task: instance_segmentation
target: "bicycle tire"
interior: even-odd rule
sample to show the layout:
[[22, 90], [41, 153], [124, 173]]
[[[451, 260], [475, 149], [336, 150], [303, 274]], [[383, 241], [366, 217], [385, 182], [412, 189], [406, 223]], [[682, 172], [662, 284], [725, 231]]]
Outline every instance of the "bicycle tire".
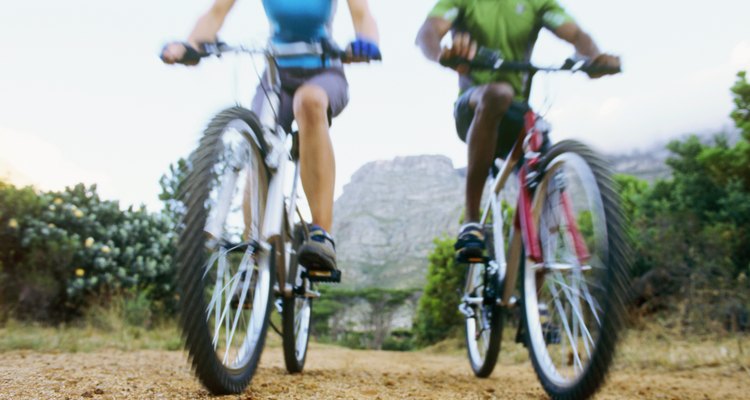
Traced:
[[[598, 262], [594, 257], [603, 257], [599, 260], [607, 267], [600, 273], [602, 284], [592, 285], [598, 292], [606, 294], [602, 303], [594, 301], [592, 296], [586, 299], [591, 310], [581, 307], [580, 300], [589, 290], [587, 280], [576, 277], [569, 285], [583, 290], [564, 292], [566, 299], [577, 298], [569, 308], [554, 307], [557, 311], [547, 311], [547, 327], [541, 322], [543, 310], [537, 299], [542, 287], [550, 282], [546, 278], [540, 287], [539, 272], [532, 272], [530, 260], [524, 263], [523, 275], [525, 280], [522, 289], [524, 309], [525, 338], [534, 370], [547, 394], [554, 399], [585, 399], [593, 395], [604, 382], [613, 359], [618, 338], [625, 325], [625, 305], [628, 298], [628, 276], [627, 269], [630, 264], [630, 250], [625, 231], [625, 218], [620, 208], [619, 198], [607, 164], [585, 145], [569, 139], [556, 144], [544, 156], [540, 164], [540, 171], [546, 171], [567, 157], [583, 160], [593, 176], [596, 187], [601, 203], [601, 209], [597, 211], [603, 216], [606, 239], [595, 246], [596, 253], [605, 248], [601, 243], [606, 243], [606, 250], [592, 256], [592, 265]], [[571, 343], [570, 353], [561, 352], [561, 359], [574, 353], [573, 369], [580, 369], [580, 374], [567, 382], [561, 379], [562, 373], [550, 369], [551, 356], [547, 348], [562, 340], [566, 336]], [[554, 312], [564, 315], [571, 309], [571, 316], [575, 316], [581, 326], [573, 330], [564, 322], [565, 336], [561, 332], [561, 326], [555, 327], [550, 316]], [[598, 336], [595, 341], [583, 320], [588, 313], [595, 318]], [[553, 174], [545, 172], [535, 194], [535, 205], [543, 195], [544, 179], [554, 179]], [[581, 350], [576, 336], [579, 329], [585, 349]], [[588, 356], [585, 368], [580, 359], [579, 350]], [[559, 240], [560, 242], [571, 241], [570, 236]], [[531, 280], [531, 273], [535, 275], [533, 287]], [[563, 298], [561, 292], [555, 299]], [[559, 220], [556, 229], [561, 230]], [[592, 221], [598, 217], [588, 216]], [[595, 266], [588, 269], [594, 272]], [[563, 303], [556, 300], [555, 305]], [[552, 287], [556, 286], [553, 279]]]
[[[475, 376], [479, 378], [486, 378], [491, 375], [497, 362], [499, 354], [502, 336], [502, 331], [504, 324], [504, 310], [500, 307], [496, 305], [485, 305], [482, 307], [487, 307], [490, 314], [488, 323], [489, 327], [489, 333], [487, 336], [487, 346], [484, 356], [479, 358], [472, 355], [472, 346], [478, 346], [476, 336], [473, 338], [470, 336], [475, 335], [471, 329], [469, 324], [477, 324], [476, 320], [476, 316], [472, 318], [466, 318], [465, 325], [465, 340], [468, 352], [468, 356], [472, 370]], [[476, 330], [476, 326], [472, 329]]]
[[[487, 270], [488, 264], [475, 264], [473, 269], [470, 265], [467, 271], [466, 281], [473, 279], [472, 273], [479, 273], [481, 293], [463, 293], [469, 296], [480, 295], [490, 300], [490, 304], [472, 305], [473, 317], [465, 318], [464, 336], [470, 365], [475, 376], [481, 378], [486, 378], [491, 375], [497, 362], [499, 355], [505, 318], [505, 309], [496, 304], [501, 295], [497, 274], [489, 274]], [[495, 230], [502, 229], [502, 218], [491, 218], [492, 227], [485, 229], [487, 233], [485, 241], [488, 252], [488, 263], [495, 262], [497, 252], [495, 248], [499, 243], [494, 240]], [[481, 331], [477, 334], [477, 329], [483, 329], [489, 329], [486, 336], [480, 344], [479, 338]], [[482, 318], [488, 320], [482, 321], [477, 319], [479, 313]], [[506, 249], [499, 249], [504, 253]], [[490, 286], [489, 293], [486, 289]], [[485, 314], [489, 314], [488, 319]]]
[[[198, 146], [189, 159], [189, 171], [180, 194], [185, 212], [181, 225], [175, 258], [178, 271], [178, 287], [180, 298], [180, 324], [185, 346], [195, 374], [203, 385], [213, 394], [240, 394], [249, 384], [257, 368], [264, 345], [272, 306], [272, 290], [275, 277], [274, 266], [275, 256], [266, 257], [267, 261], [257, 268], [258, 274], [253, 290], [267, 288], [267, 297], [262, 291], [253, 296], [252, 306], [261, 305], [257, 313], [250, 317], [252, 322], [262, 321], [252, 325], [256, 334], [246, 350], [240, 348], [236, 357], [244, 360], [233, 366], [226, 365], [230, 347], [239, 318], [246, 303], [234, 305], [235, 311], [230, 312], [229, 300], [223, 313], [217, 311], [214, 323], [217, 333], [223, 324], [224, 314], [227, 322], [235, 314], [231, 335], [227, 334], [227, 348], [223, 361], [220, 357], [216, 336], [211, 333], [209, 323], [213, 310], [211, 304], [222, 306], [224, 298], [213, 299], [218, 288], [220, 293], [230, 285], [225, 285], [220, 290], [220, 283], [228, 274], [217, 273], [217, 282], [213, 290], [205, 281], [212, 263], [206, 250], [210, 196], [216, 188], [216, 174], [214, 170], [220, 161], [220, 155], [225, 147], [223, 141], [231, 123], [239, 122], [251, 132], [240, 132], [249, 143], [249, 151], [254, 152], [256, 157], [262, 157], [265, 152], [261, 125], [254, 113], [241, 107], [232, 107], [217, 114], [206, 128]], [[270, 176], [261, 159], [256, 163], [258, 180]], [[240, 266], [255, 262], [246, 247], [240, 262]], [[238, 279], [251, 281], [256, 275], [254, 267], [248, 280], [248, 272], [236, 272], [242, 276]], [[258, 182], [258, 198], [265, 199], [267, 180], [264, 187]], [[249, 290], [249, 283], [241, 285], [247, 294]], [[212, 297], [210, 302], [205, 301], [209, 291]], [[224, 251], [224, 256], [230, 258], [229, 251]], [[271, 247], [270, 254], [274, 254], [275, 248]], [[246, 135], [254, 135], [253, 140]], [[223, 294], [228, 300], [228, 292]]]
[[[305, 293], [293, 291], [292, 296], [282, 296], [282, 336], [285, 364], [287, 371], [291, 373], [299, 373], [303, 371], [308, 349], [313, 299], [305, 296]], [[301, 284], [304, 289], [312, 288], [307, 278], [301, 276], [300, 266], [298, 262], [297, 252], [305, 240], [305, 229], [297, 223], [292, 236], [292, 247], [293, 251], [289, 260], [290, 264], [289, 274], [294, 277], [293, 285]]]

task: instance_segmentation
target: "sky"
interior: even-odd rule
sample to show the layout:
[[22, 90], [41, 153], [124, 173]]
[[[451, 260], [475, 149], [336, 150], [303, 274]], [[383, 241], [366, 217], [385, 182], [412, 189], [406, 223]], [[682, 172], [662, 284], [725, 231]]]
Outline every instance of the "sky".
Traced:
[[[136, 0], [113, 2], [97, 0], [3, 1], [0, 10], [0, 178], [9, 176], [16, 184], [33, 184], [42, 189], [55, 190], [80, 182], [97, 184], [102, 197], [120, 200], [123, 206], [145, 204], [152, 210], [160, 209], [158, 180], [171, 163], [190, 154], [206, 124], [215, 113], [236, 103], [248, 105], [256, 84], [252, 59], [231, 56], [203, 61], [197, 68], [163, 65], [156, 55], [166, 41], [186, 39], [199, 15], [210, 6], [211, 0]], [[531, 103], [553, 124], [553, 139], [577, 138], [604, 152], [624, 152], [651, 147], [687, 133], [716, 131], [731, 126], [728, 115], [733, 107], [729, 90], [737, 71], [750, 69], [750, 29], [747, 24], [750, 6], [748, 0], [717, 0], [710, 2], [675, 0], [650, 1], [560, 0], [603, 50], [622, 56], [625, 73], [597, 80], [566, 74], [537, 77]], [[370, 0], [370, 6], [380, 28], [383, 63], [347, 67], [351, 102], [331, 128], [337, 165], [336, 196], [340, 195], [351, 175], [366, 162], [416, 154], [442, 154], [452, 159], [456, 168], [466, 164], [466, 147], [456, 136], [451, 110], [457, 93], [456, 74], [424, 59], [414, 44], [414, 36], [436, 0]], [[260, 0], [238, 0], [219, 36], [229, 43], [263, 44], [269, 29]], [[540, 64], [558, 64], [574, 50], [545, 32], [540, 38], [533, 59]], [[333, 35], [342, 45], [355, 37], [346, 0], [340, 0]]]

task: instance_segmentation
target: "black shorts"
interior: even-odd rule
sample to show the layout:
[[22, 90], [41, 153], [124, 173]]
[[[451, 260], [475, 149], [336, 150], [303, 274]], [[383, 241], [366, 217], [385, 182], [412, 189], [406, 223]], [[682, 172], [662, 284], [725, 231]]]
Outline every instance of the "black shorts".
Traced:
[[[498, 131], [498, 138], [496, 150], [496, 156], [505, 159], [510, 152], [516, 140], [524, 127], [524, 118], [526, 113], [530, 108], [526, 102], [518, 101], [514, 100], [501, 121]], [[470, 98], [476, 87], [473, 87], [466, 90], [455, 103], [454, 114], [457, 132], [459, 137], [462, 141], [466, 142], [467, 133], [474, 117], [474, 111], [471, 107], [470, 102]]]

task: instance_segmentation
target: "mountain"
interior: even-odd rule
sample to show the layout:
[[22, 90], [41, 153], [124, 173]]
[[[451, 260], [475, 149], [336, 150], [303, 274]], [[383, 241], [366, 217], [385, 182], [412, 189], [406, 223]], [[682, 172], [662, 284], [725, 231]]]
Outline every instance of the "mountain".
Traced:
[[[338, 262], [344, 274], [342, 285], [351, 288], [371, 287], [398, 288], [420, 288], [424, 285], [428, 262], [427, 257], [433, 247], [433, 238], [445, 235], [452, 236], [457, 233], [463, 208], [465, 168], [456, 169], [448, 157], [437, 155], [396, 157], [389, 161], [375, 161], [366, 164], [355, 173], [334, 205], [335, 221], [333, 231], [337, 241]], [[664, 161], [668, 155], [667, 150], [653, 150], [606, 156], [616, 172], [631, 174], [650, 182], [668, 177], [670, 172]], [[509, 185], [508, 195], [512, 195], [518, 190]]]
[[344, 285], [351, 287], [378, 286], [392, 288], [414, 288], [423, 286], [427, 263], [427, 257], [433, 246], [433, 239], [438, 236], [456, 234], [463, 205], [464, 179], [453, 166], [451, 160], [444, 156], [425, 155], [421, 156], [398, 157], [390, 161], [377, 161], [366, 164], [357, 171], [343, 190], [343, 194], [336, 200], [334, 208], [335, 222], [333, 231], [337, 239], [337, 250], [338, 262], [344, 272]]
[[670, 152], [664, 148], [653, 148], [655, 149], [645, 151], [639, 150], [626, 154], [619, 154], [604, 156], [610, 163], [614, 172], [631, 175], [648, 182], [652, 183], [660, 179], [670, 178], [671, 172], [665, 162]]

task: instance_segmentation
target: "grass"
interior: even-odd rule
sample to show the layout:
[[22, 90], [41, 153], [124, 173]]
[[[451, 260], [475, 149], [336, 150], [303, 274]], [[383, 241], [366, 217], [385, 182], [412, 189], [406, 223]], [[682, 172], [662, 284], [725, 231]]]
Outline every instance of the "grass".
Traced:
[[[668, 330], [655, 323], [635, 329], [631, 329], [622, 339], [618, 345], [614, 369], [645, 369], [669, 372], [719, 367], [727, 367], [750, 372], [750, 336], [741, 334], [693, 335], [688, 337], [675, 330]], [[499, 365], [516, 365], [530, 362], [527, 349], [521, 343], [515, 343], [516, 329], [511, 327], [505, 327], [498, 361]], [[466, 353], [463, 334], [458, 335], [421, 350], [428, 353], [462, 355]]]
[[138, 350], [165, 350], [172, 351], [181, 349], [181, 338], [179, 332], [174, 324], [165, 324], [161, 326], [147, 329], [142, 327], [124, 326], [120, 329], [114, 330], [108, 330], [89, 325], [51, 327], [47, 326], [24, 324], [10, 321], [0, 328], [0, 352], [4, 352], [16, 350], [29, 350], [41, 352], [90, 352], [99, 350], [110, 349], [127, 351]]
[[11, 320], [0, 325], [0, 352], [19, 350], [29, 350], [43, 352], [88, 352], [107, 349], [128, 351], [137, 350], [178, 350], [182, 347], [180, 334], [175, 322], [171, 320], [155, 321], [149, 314], [147, 318], [136, 321], [129, 317], [128, 309], [119, 304], [109, 308], [92, 307], [81, 320], [69, 325], [52, 326], [40, 324], [24, 323]]
[[181, 337], [176, 327], [171, 324], [149, 329], [138, 327], [125, 327], [120, 330], [112, 331], [90, 326], [71, 326], [51, 327], [10, 322], [0, 329], [0, 352], [4, 352], [16, 350], [29, 350], [43, 352], [89, 352], [98, 350], [109, 349], [128, 351], [135, 350], [179, 350], [181, 346]]
[[720, 366], [737, 368], [750, 372], [750, 336], [743, 334], [722, 334], [685, 336], [657, 325], [653, 324], [641, 329], [633, 329], [625, 336], [617, 356], [615, 367], [633, 369], [652, 369], [670, 371], [678, 371]]
[[[174, 321], [152, 322], [144, 326], [135, 326], [122, 317], [121, 310], [116, 309], [94, 309], [80, 322], [73, 325], [54, 327], [10, 321], [0, 327], [0, 352], [27, 350], [42, 352], [88, 352], [111, 349], [124, 351], [143, 350], [160, 350], [173, 351], [182, 349], [180, 331]], [[672, 371], [690, 370], [704, 368], [725, 367], [750, 371], [750, 336], [737, 334], [733, 335], [723, 334], [686, 336], [677, 329], [669, 329], [658, 323], [642, 324], [637, 328], [629, 330], [618, 346], [614, 369], [642, 369]], [[507, 325], [504, 330], [499, 361], [500, 365], [513, 365], [529, 362], [527, 349], [515, 341], [516, 329]], [[454, 337], [419, 351], [428, 353], [464, 356], [465, 352], [463, 333], [459, 330]], [[267, 347], [281, 347], [281, 339], [269, 328]], [[274, 313], [273, 322], [280, 327], [280, 318]]]

